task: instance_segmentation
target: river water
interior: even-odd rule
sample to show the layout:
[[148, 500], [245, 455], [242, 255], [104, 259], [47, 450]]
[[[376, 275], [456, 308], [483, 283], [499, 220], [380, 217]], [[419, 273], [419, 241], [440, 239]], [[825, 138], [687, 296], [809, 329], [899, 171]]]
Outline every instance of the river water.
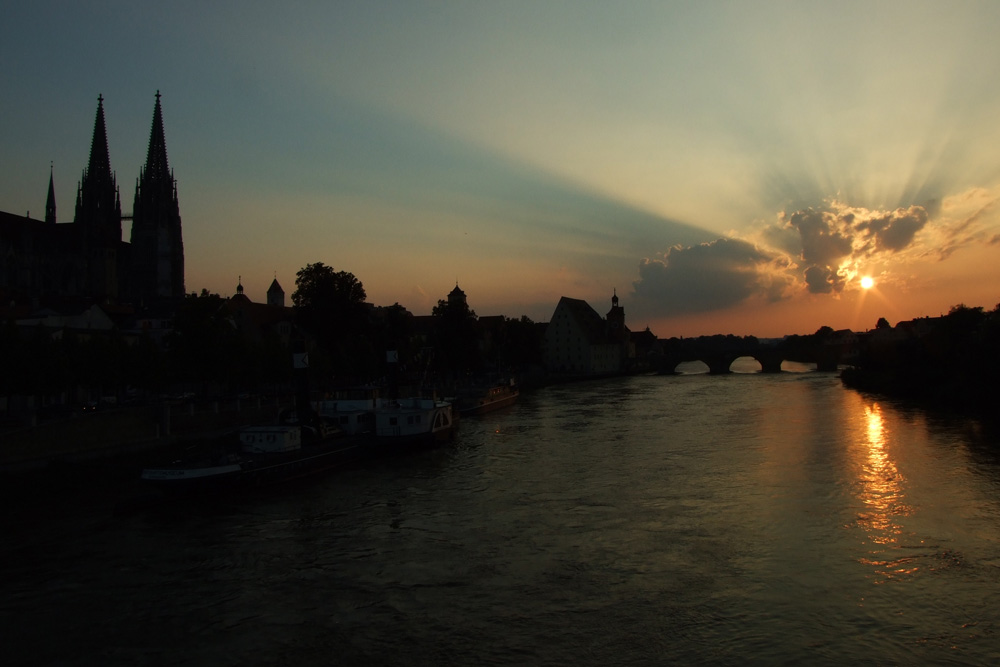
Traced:
[[0, 613], [5, 664], [111, 665], [390, 664], [412, 665], [905, 664], [997, 664], [1000, 656], [1000, 437], [975, 421], [934, 416], [847, 390], [832, 373], [786, 372], [636, 377], [552, 387], [528, 394], [512, 409], [462, 422], [456, 442], [441, 449], [339, 471], [256, 495], [200, 503], [122, 508], [115, 490], [5, 512]]

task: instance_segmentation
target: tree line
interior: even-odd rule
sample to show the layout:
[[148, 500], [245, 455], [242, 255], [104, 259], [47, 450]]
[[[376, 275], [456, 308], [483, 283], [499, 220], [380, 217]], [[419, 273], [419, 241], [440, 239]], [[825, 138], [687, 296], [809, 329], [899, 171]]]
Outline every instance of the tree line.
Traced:
[[[432, 310], [430, 327], [418, 328], [416, 319], [401, 304], [378, 308], [368, 305], [363, 285], [354, 275], [317, 262], [306, 266], [297, 273], [296, 289], [292, 296], [296, 324], [310, 345], [309, 362], [313, 386], [352, 385], [382, 381], [395, 371], [430, 385], [445, 386], [490, 373], [509, 374], [529, 366], [539, 366], [542, 362], [544, 329], [525, 316], [518, 319], [504, 317], [495, 327], [486, 328], [476, 314], [464, 301], [439, 300]], [[386, 356], [389, 351], [396, 353], [391, 363]]]
[[892, 327], [881, 320], [875, 331], [863, 337], [857, 364], [843, 372], [842, 379], [845, 385], [861, 390], [925, 401], [936, 405], [993, 414], [999, 394], [997, 381], [1000, 371], [1000, 303], [991, 311], [959, 304], [950, 309], [947, 315], [932, 319], [916, 320], [907, 324], [907, 329], [918, 329], [911, 332], [900, 331], [900, 336], [885, 335]]
[[171, 329], [158, 343], [146, 332], [128, 335], [116, 329], [101, 333], [18, 327], [12, 318], [0, 327], [0, 396], [40, 396], [48, 401], [74, 403], [112, 395], [120, 402], [133, 396], [146, 398], [187, 394], [206, 396], [290, 391], [292, 381], [292, 346], [297, 342], [308, 345], [311, 385], [318, 390], [385, 381], [390, 370], [385, 352], [395, 350], [399, 369], [430, 381], [447, 382], [489, 372], [512, 372], [527, 365], [541, 365], [543, 329], [528, 318], [503, 318], [499, 326], [487, 332], [469, 306], [440, 300], [432, 311], [432, 327], [418, 332], [415, 318], [400, 304], [379, 308], [367, 303], [363, 283], [351, 273], [316, 262], [298, 270], [292, 301], [292, 327], [290, 339], [272, 328], [249, 335], [237, 325], [224, 297], [206, 290], [186, 295], [174, 310]]

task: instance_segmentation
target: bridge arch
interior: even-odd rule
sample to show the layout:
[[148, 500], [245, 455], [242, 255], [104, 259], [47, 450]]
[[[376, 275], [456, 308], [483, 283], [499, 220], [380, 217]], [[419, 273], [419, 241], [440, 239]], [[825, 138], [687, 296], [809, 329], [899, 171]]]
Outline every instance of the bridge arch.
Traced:
[[781, 366], [784, 360], [784, 355], [779, 351], [756, 349], [758, 350], [716, 351], [701, 350], [695, 353], [668, 355], [664, 355], [659, 361], [659, 369], [660, 374], [692, 373], [705, 372], [698, 369], [686, 368], [679, 370], [680, 364], [688, 364], [692, 362], [700, 362], [706, 366], [708, 374], [728, 374], [732, 372], [732, 364], [739, 358], [753, 358], [760, 366], [760, 373], [777, 373], [782, 371]]

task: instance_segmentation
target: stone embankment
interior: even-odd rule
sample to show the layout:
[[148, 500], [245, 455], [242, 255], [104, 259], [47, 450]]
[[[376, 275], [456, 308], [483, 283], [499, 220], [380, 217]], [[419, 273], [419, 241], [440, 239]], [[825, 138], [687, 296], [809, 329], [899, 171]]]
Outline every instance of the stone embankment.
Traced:
[[36, 470], [54, 464], [111, 458], [124, 454], [168, 449], [175, 443], [218, 434], [247, 425], [275, 422], [280, 409], [293, 405], [292, 398], [280, 398], [219, 401], [199, 405], [162, 403], [149, 406], [122, 408], [75, 414], [65, 418], [0, 432], [0, 472], [15, 472], [23, 470]]

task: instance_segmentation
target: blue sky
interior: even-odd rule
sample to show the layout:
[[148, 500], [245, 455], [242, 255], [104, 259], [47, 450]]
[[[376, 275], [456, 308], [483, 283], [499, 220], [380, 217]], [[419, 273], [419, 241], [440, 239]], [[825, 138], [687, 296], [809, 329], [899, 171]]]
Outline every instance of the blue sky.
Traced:
[[[626, 2], [504, 2], [386, 2], [26, 3], [6, 9], [0, 29], [1, 210], [42, 215], [50, 161], [54, 168], [60, 222], [71, 220], [76, 185], [87, 159], [98, 93], [105, 97], [110, 153], [127, 210], [148, 140], [155, 91], [161, 90], [169, 160], [176, 174], [184, 228], [187, 289], [233, 293], [239, 275], [250, 297], [260, 299], [274, 276], [291, 295], [296, 270], [316, 260], [357, 275], [376, 304], [399, 303], [423, 315], [458, 282], [477, 312], [547, 320], [561, 295], [585, 299], [603, 313], [616, 289], [633, 330], [648, 325], [660, 336], [724, 333], [775, 335], [810, 332], [822, 325], [866, 329], [883, 315], [891, 321], [941, 313], [959, 302], [991, 308], [1000, 300], [996, 198], [1000, 190], [1000, 51], [991, 45], [1000, 25], [999, 2]], [[876, 277], [876, 288], [861, 290], [860, 276]]]

